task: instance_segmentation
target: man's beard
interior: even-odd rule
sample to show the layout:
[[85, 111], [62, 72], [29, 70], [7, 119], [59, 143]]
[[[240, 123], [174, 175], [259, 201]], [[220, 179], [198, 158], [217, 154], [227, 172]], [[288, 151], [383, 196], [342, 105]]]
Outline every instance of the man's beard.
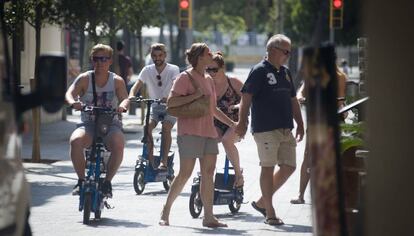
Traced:
[[156, 66], [160, 66], [164, 64], [165, 61], [163, 60], [155, 60], [157, 61], [153, 61]]

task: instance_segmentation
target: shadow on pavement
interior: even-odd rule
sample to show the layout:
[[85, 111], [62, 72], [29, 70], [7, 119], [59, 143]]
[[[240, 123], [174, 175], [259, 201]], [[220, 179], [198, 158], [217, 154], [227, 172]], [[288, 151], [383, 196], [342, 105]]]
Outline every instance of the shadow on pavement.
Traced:
[[183, 226], [177, 226], [171, 225], [168, 227], [180, 228], [187, 229], [191, 229], [195, 231], [194, 234], [206, 234], [206, 235], [210, 234], [231, 235], [254, 235], [252, 234], [248, 234], [247, 231], [243, 230], [239, 230], [230, 228], [208, 228], [200, 226], [200, 228]]
[[38, 167], [34, 166], [26, 167], [25, 168], [26, 173], [29, 174], [51, 176], [58, 178], [65, 179], [76, 180], [78, 179], [74, 177], [70, 177], [62, 175], [63, 174], [70, 174], [74, 173], [74, 171], [73, 167], [69, 166], [58, 166], [48, 165], [44, 165], [40, 167]]
[[94, 227], [107, 226], [116, 227], [135, 228], [141, 228], [148, 227], [151, 225], [144, 224], [134, 221], [130, 221], [118, 219], [116, 219], [106, 218], [104, 217], [99, 220], [93, 220], [91, 221], [89, 226]]
[[[230, 219], [238, 221], [251, 222], [263, 222], [264, 227], [265, 226], [264, 222], [265, 218], [263, 216], [255, 215], [250, 214], [246, 212], [239, 212], [234, 214], [230, 213], [226, 214], [215, 214], [216, 217], [220, 219]], [[291, 232], [306, 233], [312, 232], [312, 227], [310, 226], [299, 225], [293, 224], [286, 224], [286, 221], [285, 224], [280, 226], [275, 226], [275, 228], [279, 229], [279, 231], [287, 232]], [[243, 208], [239, 209], [243, 211]]]
[[32, 207], [41, 206], [47, 203], [51, 198], [62, 195], [69, 195], [72, 190], [72, 186], [67, 185], [63, 182], [45, 182], [41, 181], [43, 182], [34, 182], [30, 183], [31, 187], [32, 199]]
[[301, 225], [293, 224], [285, 224], [281, 226], [277, 226], [278, 229], [282, 229], [287, 232], [305, 233], [309, 233], [312, 232], [312, 227], [310, 226]]

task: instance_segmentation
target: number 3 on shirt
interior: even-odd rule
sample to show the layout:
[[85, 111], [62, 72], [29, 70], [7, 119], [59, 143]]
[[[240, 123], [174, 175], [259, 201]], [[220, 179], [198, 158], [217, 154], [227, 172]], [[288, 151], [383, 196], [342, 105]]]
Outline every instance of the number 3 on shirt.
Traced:
[[267, 76], [268, 80], [269, 78], [268, 83], [269, 85], [273, 85], [277, 84], [277, 81], [273, 73], [268, 73]]

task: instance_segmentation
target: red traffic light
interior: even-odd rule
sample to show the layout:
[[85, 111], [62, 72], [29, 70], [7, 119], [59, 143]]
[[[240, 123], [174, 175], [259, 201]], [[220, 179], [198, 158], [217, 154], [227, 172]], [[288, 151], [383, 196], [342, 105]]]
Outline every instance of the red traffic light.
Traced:
[[185, 10], [189, 8], [189, 0], [180, 0], [179, 5], [180, 9], [185, 9]]
[[333, 0], [333, 7], [336, 9], [338, 9], [342, 7], [343, 5], [343, 0]]

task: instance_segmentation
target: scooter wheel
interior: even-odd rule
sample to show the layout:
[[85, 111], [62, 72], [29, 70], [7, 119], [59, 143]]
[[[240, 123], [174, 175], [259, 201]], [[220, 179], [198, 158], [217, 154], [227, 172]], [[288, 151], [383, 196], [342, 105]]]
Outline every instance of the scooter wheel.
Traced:
[[133, 182], [135, 192], [139, 195], [142, 194], [145, 188], [145, 184], [144, 179], [145, 175], [143, 169], [137, 169], [135, 172]]
[[167, 180], [163, 182], [164, 189], [168, 192], [170, 188], [172, 182], [175, 177], [176, 176], [170, 176], [172, 177], [167, 177]]
[[92, 205], [92, 195], [89, 193], [85, 193], [84, 199], [83, 216], [83, 224], [84, 224], [88, 225], [90, 222], [90, 216]]
[[199, 191], [195, 192], [192, 192], [190, 196], [189, 207], [190, 213], [193, 218], [197, 218], [200, 216], [202, 209], [203, 205], [202, 204], [200, 193]]
[[94, 214], [95, 216], [95, 220], [97, 220], [101, 219], [101, 212], [103, 212], [99, 209], [100, 210], [96, 210]]
[[238, 203], [234, 200], [233, 199], [229, 205], [228, 205], [231, 212], [233, 213], [237, 213], [239, 210], [241, 206], [241, 203]]

